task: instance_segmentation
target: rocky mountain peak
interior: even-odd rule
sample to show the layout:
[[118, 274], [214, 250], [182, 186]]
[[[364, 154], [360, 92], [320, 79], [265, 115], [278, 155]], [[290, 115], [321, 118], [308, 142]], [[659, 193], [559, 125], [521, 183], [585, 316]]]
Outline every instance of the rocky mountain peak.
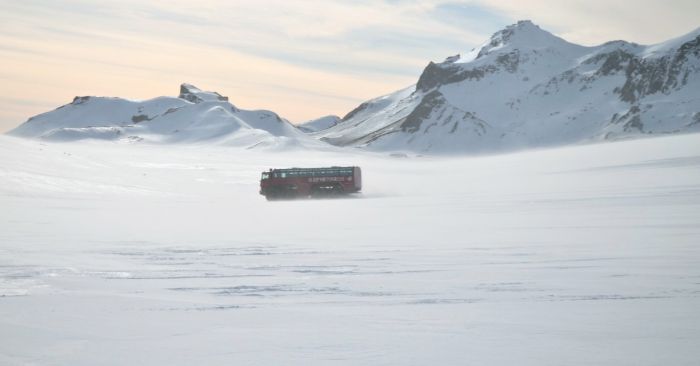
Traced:
[[572, 44], [544, 30], [529, 20], [521, 20], [493, 34], [487, 43], [482, 46], [477, 58], [482, 57], [494, 51], [505, 48], [512, 49], [533, 49], [557, 47], [564, 45], [572, 45]]
[[700, 31], [696, 30], [685, 35], [654, 45], [646, 46], [624, 41], [612, 41], [596, 46], [584, 46], [570, 43], [546, 31], [529, 21], [520, 21], [497, 32], [482, 45], [465, 54], [450, 56], [440, 62], [429, 62], [414, 87], [364, 102], [345, 117], [342, 123], [313, 135], [333, 144], [381, 150], [446, 151], [493, 151], [601, 140], [609, 140], [649, 135], [700, 131]]
[[205, 101], [228, 101], [228, 97], [220, 95], [218, 92], [213, 92], [203, 91], [192, 84], [184, 83], [180, 87], [180, 93], [178, 97], [189, 101], [193, 103], [199, 103]]

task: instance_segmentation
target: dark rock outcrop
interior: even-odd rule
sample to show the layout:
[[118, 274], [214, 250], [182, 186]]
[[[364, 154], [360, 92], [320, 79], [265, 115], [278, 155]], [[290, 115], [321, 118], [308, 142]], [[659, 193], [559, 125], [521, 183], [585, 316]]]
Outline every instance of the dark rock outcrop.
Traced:
[[216, 92], [205, 92], [194, 86], [190, 84], [184, 83], [180, 85], [180, 91], [179, 98], [184, 99], [193, 103], [199, 103], [208, 100], [229, 101], [228, 97], [223, 96]]
[[400, 126], [402, 131], [412, 133], [418, 131], [423, 121], [429, 118], [434, 109], [435, 109], [446, 104], [446, 101], [443, 95], [438, 90], [434, 90], [423, 97], [419, 105], [408, 115]]

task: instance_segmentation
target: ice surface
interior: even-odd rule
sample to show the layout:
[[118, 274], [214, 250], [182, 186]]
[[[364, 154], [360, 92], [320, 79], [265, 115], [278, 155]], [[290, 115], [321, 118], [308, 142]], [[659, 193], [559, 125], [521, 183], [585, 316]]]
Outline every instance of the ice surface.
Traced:
[[[0, 365], [328, 365], [696, 365], [700, 355], [700, 149], [700, 134], [641, 140], [469, 158], [393, 158], [370, 154], [299, 152], [273, 153], [222, 147], [141, 145], [83, 142], [57, 144], [0, 136], [0, 344]], [[269, 202], [257, 194], [259, 173], [269, 167], [359, 165], [363, 168], [364, 193], [349, 199]]]

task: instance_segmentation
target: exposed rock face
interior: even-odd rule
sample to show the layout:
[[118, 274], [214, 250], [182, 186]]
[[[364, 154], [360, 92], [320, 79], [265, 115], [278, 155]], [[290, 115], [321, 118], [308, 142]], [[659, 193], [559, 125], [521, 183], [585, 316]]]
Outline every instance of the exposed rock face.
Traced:
[[520, 54], [518, 50], [515, 50], [506, 54], [497, 55], [493, 64], [485, 65], [466, 70], [462, 67], [451, 62], [437, 64], [430, 62], [421, 75], [416, 86], [416, 91], [426, 92], [436, 87], [447, 84], [451, 84], [461, 82], [466, 80], [479, 81], [489, 74], [493, 74], [501, 70], [511, 73], [516, 73], [520, 60]]
[[203, 101], [209, 101], [213, 100], [224, 101], [228, 101], [228, 97], [223, 96], [216, 92], [207, 92], [203, 91], [196, 87], [190, 84], [184, 83], [180, 85], [180, 91], [179, 98], [187, 100], [193, 103], [199, 103]]
[[640, 132], [644, 132], [644, 127], [641, 121], [641, 116], [640, 118], [641, 111], [640, 107], [634, 104], [628, 111], [621, 116], [614, 115], [610, 122], [617, 124], [621, 124], [624, 131], [629, 132], [635, 129]]
[[430, 117], [431, 113], [438, 108], [445, 105], [446, 101], [443, 95], [439, 91], [435, 90], [425, 96], [418, 105], [405, 119], [401, 124], [400, 127], [402, 131], [412, 133], [418, 131], [420, 128], [422, 123]]
[[461, 55], [459, 54], [458, 54], [451, 56], [447, 57], [444, 61], [444, 63], [453, 63], [458, 61], [459, 59], [460, 61]]
[[[656, 59], [648, 59], [637, 56], [625, 54], [626, 66], [624, 70], [626, 78], [625, 84], [617, 90], [622, 100], [632, 103], [643, 97], [659, 93], [668, 94], [673, 90], [677, 90], [686, 85], [691, 74], [697, 74], [699, 70], [697, 65], [687, 63], [689, 57], [697, 58], [700, 54], [700, 35], [693, 40], [684, 44], [675, 52]], [[619, 64], [618, 68], [623, 67]]]
[[341, 146], [348, 145], [378, 150], [413, 150], [419, 152], [450, 152], [499, 151], [529, 147], [553, 145], [600, 139], [613, 139], [634, 136], [700, 131], [700, 29], [682, 37], [653, 46], [644, 46], [622, 41], [612, 41], [596, 47], [585, 47], [570, 43], [545, 31], [528, 21], [521, 21], [496, 33], [478, 49], [472, 50], [463, 59], [460, 55], [450, 56], [440, 63], [429, 63], [410, 92], [404, 90], [363, 103], [345, 116], [342, 123], [318, 134], [319, 138]]
[[455, 66], [447, 65], [443, 66], [430, 62], [420, 76], [416, 86], [416, 90], [424, 92], [428, 91], [438, 86], [449, 82], [449, 80], [454, 79], [456, 74], [460, 73], [460, 68]]
[[75, 96], [71, 104], [76, 105], [81, 104], [90, 100], [90, 96]]
[[345, 121], [351, 119], [357, 114], [362, 111], [366, 110], [369, 105], [369, 103], [368, 102], [364, 102], [346, 114], [342, 119], [342, 121]]

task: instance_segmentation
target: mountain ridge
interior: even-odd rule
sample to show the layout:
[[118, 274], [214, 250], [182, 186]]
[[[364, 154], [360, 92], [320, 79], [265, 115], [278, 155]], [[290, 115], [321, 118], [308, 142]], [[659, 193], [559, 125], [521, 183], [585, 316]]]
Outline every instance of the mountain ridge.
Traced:
[[82, 96], [55, 110], [34, 116], [7, 134], [56, 141], [91, 139], [137, 142], [202, 142], [247, 147], [308, 146], [317, 148], [331, 145], [376, 151], [448, 154], [499, 152], [530, 148], [700, 131], [700, 28], [667, 41], [648, 46], [617, 40], [594, 46], [577, 45], [544, 30], [530, 21], [520, 21], [496, 32], [484, 43], [467, 53], [449, 56], [440, 62], [429, 62], [414, 85], [364, 102], [341, 117], [326, 116], [295, 126], [269, 110], [248, 111], [239, 109], [221, 94], [202, 90], [190, 84], [181, 84], [178, 97], [160, 97], [142, 101], [104, 97]]
[[318, 142], [311, 139], [277, 114], [266, 110], [242, 110], [230, 103], [227, 97], [215, 92], [204, 91], [190, 84], [185, 83], [180, 86], [179, 97], [160, 97], [139, 101], [134, 101], [116, 97], [76, 96], [70, 103], [28, 119], [25, 123], [7, 133], [13, 136], [35, 138], [51, 141], [67, 141], [89, 139], [133, 142], [174, 143], [192, 143], [203, 142], [225, 145], [249, 147], [320, 146]]
[[576, 45], [543, 30], [530, 21], [521, 21], [497, 32], [486, 42], [463, 57], [459, 55], [450, 56], [441, 62], [428, 64], [414, 86], [363, 103], [352, 111], [337, 125], [313, 135], [332, 144], [384, 151], [402, 150], [422, 153], [504, 151], [526, 148], [635, 137], [646, 135], [700, 131], [700, 35], [698, 30], [659, 44], [643, 46], [623, 41], [610, 41], [597, 46]]

